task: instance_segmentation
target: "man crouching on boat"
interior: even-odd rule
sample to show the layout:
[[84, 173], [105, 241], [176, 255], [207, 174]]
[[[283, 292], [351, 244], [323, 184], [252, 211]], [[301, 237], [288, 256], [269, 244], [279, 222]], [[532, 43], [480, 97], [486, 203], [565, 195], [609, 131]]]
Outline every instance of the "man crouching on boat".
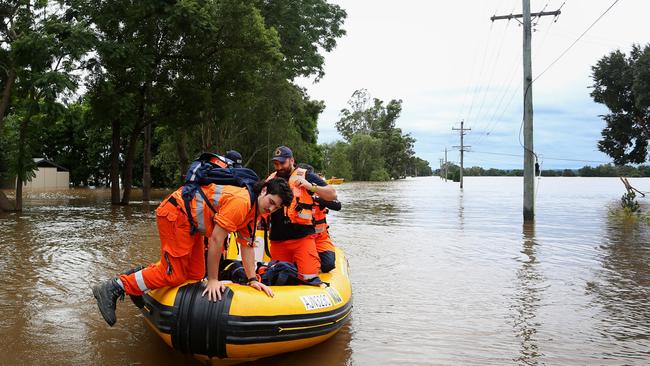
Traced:
[[[207, 294], [209, 301], [221, 300], [221, 294], [225, 289], [226, 283], [218, 279], [220, 257], [223, 250], [223, 244], [229, 232], [238, 232], [240, 237], [254, 237], [259, 216], [272, 213], [282, 206], [287, 206], [293, 201], [293, 195], [286, 180], [280, 178], [257, 183], [253, 189], [255, 198], [252, 205], [248, 189], [239, 187], [211, 184], [200, 187], [204, 194], [197, 194], [190, 203], [192, 217], [198, 230], [194, 235], [190, 233], [191, 226], [186, 215], [181, 187], [165, 199], [156, 210], [156, 217], [161, 246], [162, 257], [159, 262], [129, 274], [123, 274], [104, 283], [93, 286], [93, 293], [103, 317], [110, 326], [116, 323], [116, 302], [126, 294], [134, 296], [142, 296], [144, 292], [162, 287], [172, 287], [177, 286], [189, 280], [203, 280], [205, 273], [204, 237], [208, 236], [208, 280], [203, 296]], [[273, 296], [272, 290], [256, 280], [254, 248], [249, 245], [241, 245], [242, 260], [250, 286], [265, 293], [269, 296]], [[207, 202], [203, 197], [208, 197], [212, 203]]]

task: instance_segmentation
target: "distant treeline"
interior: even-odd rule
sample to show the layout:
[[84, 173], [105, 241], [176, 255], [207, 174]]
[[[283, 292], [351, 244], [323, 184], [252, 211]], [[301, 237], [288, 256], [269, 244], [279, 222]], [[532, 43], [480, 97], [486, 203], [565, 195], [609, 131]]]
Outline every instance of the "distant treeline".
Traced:
[[[630, 177], [650, 177], [650, 165], [641, 165], [637, 167], [627, 165], [625, 166], [616, 166], [612, 164], [604, 164], [595, 167], [587, 166], [577, 169], [541, 169], [540, 176], [589, 177], [617, 177], [621, 176]], [[474, 166], [469, 168], [465, 168], [463, 172], [464, 176], [523, 176], [523, 169], [518, 169], [507, 170], [491, 168], [487, 169], [478, 166]], [[447, 171], [447, 176], [449, 179], [458, 180], [459, 174], [459, 166], [454, 164], [448, 164]], [[440, 175], [440, 168], [434, 173]]]
[[336, 122], [336, 128], [345, 140], [321, 145], [324, 155], [322, 172], [327, 176], [337, 176], [347, 180], [366, 181], [383, 181], [402, 178], [406, 176], [430, 176], [433, 172], [427, 161], [415, 156], [413, 148], [416, 140], [409, 133], [404, 133], [396, 124], [402, 109], [402, 100], [391, 100], [386, 104], [378, 98], [372, 98], [365, 89], [360, 89], [354, 92], [348, 103], [348, 108], [341, 109], [340, 120]]

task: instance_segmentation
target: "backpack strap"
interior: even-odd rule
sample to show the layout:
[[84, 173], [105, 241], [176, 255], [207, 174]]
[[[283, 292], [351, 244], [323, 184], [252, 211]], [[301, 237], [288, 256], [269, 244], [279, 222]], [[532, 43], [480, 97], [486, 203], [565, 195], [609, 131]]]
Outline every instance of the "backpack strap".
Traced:
[[271, 256], [269, 244], [268, 232], [269, 232], [268, 224], [265, 219], [264, 222], [264, 250], [266, 254], [270, 259], [271, 257]]
[[198, 190], [204, 201], [211, 210], [212, 212], [216, 214], [217, 211], [216, 210], [212, 204], [210, 200], [206, 195], [205, 192], [200, 188], [202, 187], [198, 187]]
[[187, 193], [189, 194], [194, 187], [185, 186], [183, 190], [183, 197], [184, 205], [187, 216], [190, 226], [190, 235], [194, 235], [196, 233], [197, 229], [197, 228], [194, 222], [191, 207], [191, 199], [187, 199], [185, 196], [185, 188], [189, 188]]

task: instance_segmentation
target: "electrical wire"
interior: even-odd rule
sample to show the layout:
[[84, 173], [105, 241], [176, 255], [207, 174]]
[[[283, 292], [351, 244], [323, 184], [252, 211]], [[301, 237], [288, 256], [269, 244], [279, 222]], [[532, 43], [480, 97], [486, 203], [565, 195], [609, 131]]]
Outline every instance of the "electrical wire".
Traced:
[[594, 20], [588, 28], [552, 62], [539, 74], [532, 80], [531, 84], [538, 79], [544, 74], [553, 66], [563, 57], [567, 54], [569, 50], [579, 42], [589, 30], [596, 25], [620, 0], [615, 0], [599, 17]]
[[[488, 34], [488, 39], [486, 43], [484, 54], [479, 73], [479, 75], [484, 75], [485, 63], [487, 56], [493, 28], [494, 24], [492, 23], [490, 26], [490, 31]], [[475, 86], [468, 112], [464, 119], [467, 121], [469, 120], [476, 100], [476, 96], [480, 93], [481, 83], [479, 82]]]
[[[497, 68], [507, 33], [509, 28], [510, 22], [508, 21], [505, 26], [502, 34], [500, 43], [493, 61], [491, 64], [492, 65], [490, 74], [486, 85], [482, 94], [483, 95], [478, 97], [481, 101], [477, 112], [476, 113], [475, 120], [481, 118], [481, 113], [483, 110], [487, 97], [491, 90], [492, 82], [494, 78], [495, 72]], [[470, 115], [467, 119], [472, 123], [474, 122], [474, 118], [473, 120]]]
[[[561, 161], [582, 162], [591, 163], [610, 164], [612, 162], [594, 160], [574, 159], [569, 158], [549, 157], [544, 156], [544, 159], [548, 160]], [[509, 156], [522, 158], [523, 156], [520, 154], [514, 154], [494, 152], [482, 151], [471, 150], [470, 152], [474, 153], [483, 154], [494, 155], [505, 156]]]
[[[595, 19], [588, 28], [568, 47], [550, 64], [528, 84], [524, 93], [524, 101], [533, 83], [537, 80], [543, 75], [565, 55], [566, 55], [571, 48], [597, 23], [610, 11], [620, 0], [615, 0], [599, 17]], [[523, 115], [518, 136], [519, 142], [522, 147], [527, 151], [533, 154], [537, 163], [539, 159], [537, 155], [534, 151], [527, 148], [521, 142], [521, 133], [523, 129], [524, 121]]]
[[[490, 135], [494, 128], [498, 125], [506, 111], [512, 102], [513, 99], [516, 92], [521, 87], [518, 87], [513, 91], [509, 101], [500, 115], [496, 118], [498, 112], [509, 90], [515, 75], [519, 71], [519, 67], [515, 68], [516, 60], [515, 58], [515, 62], [509, 70], [517, 70], [511, 74], [511, 76], [507, 83], [505, 90], [498, 102], [491, 117], [486, 125], [486, 129], [483, 133], [479, 134], [479, 137], [477, 141], [472, 141], [473, 145], [475, 146], [482, 142], [485, 137]], [[553, 18], [552, 22], [546, 29], [540, 43], [539, 50], [543, 47], [553, 24], [557, 22], [560, 14], [556, 14]], [[565, 0], [558, 9], [558, 11], [562, 9], [566, 3]], [[548, 7], [549, 3], [547, 2], [541, 12], [543, 12]], [[534, 19], [541, 19], [540, 14]]]

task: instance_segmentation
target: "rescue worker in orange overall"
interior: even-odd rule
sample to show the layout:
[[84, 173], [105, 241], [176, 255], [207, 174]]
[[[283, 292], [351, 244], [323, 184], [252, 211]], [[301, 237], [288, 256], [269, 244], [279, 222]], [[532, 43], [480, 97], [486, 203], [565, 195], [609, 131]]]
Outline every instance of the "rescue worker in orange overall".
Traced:
[[[313, 195], [314, 204], [313, 209], [313, 221], [316, 234], [315, 240], [317, 252], [320, 259], [320, 267], [322, 273], [327, 273], [335, 268], [335, 247], [328, 232], [329, 226], [325, 217], [329, 210], [340, 211], [342, 207], [341, 202], [337, 200], [327, 201], [316, 195]], [[314, 169], [311, 165], [304, 163], [299, 163], [296, 167], [306, 169], [308, 173], [313, 173]]]
[[146, 291], [167, 286], [177, 286], [189, 280], [202, 280], [205, 275], [205, 253], [204, 237], [208, 237], [207, 274], [208, 280], [203, 296], [207, 294], [209, 301], [219, 301], [227, 283], [218, 279], [220, 257], [223, 251], [223, 243], [229, 232], [238, 232], [240, 237], [252, 239], [249, 245], [241, 245], [242, 260], [250, 286], [265, 293], [269, 296], [273, 296], [272, 289], [257, 281], [256, 268], [252, 238], [255, 232], [258, 217], [272, 213], [279, 208], [291, 204], [293, 196], [286, 180], [279, 178], [257, 183], [254, 188], [254, 201], [252, 205], [248, 189], [239, 187], [211, 184], [199, 187], [216, 210], [211, 209], [201, 194], [197, 193], [190, 203], [192, 218], [198, 230], [194, 235], [190, 234], [190, 226], [182, 197], [182, 187], [166, 198], [156, 210], [156, 217], [161, 246], [161, 258], [159, 262], [129, 274], [125, 274], [93, 287], [93, 293], [97, 301], [100, 312], [109, 325], [113, 325], [116, 321], [115, 309], [118, 298], [123, 298], [124, 294], [140, 296]]
[[288, 207], [277, 211], [270, 215], [270, 223], [271, 259], [295, 263], [300, 277], [306, 281], [317, 278], [320, 271], [320, 261], [315, 243], [316, 235], [313, 220], [313, 200], [312, 195], [316, 194], [325, 200], [335, 200], [337, 197], [335, 189], [330, 186], [322, 179], [313, 173], [308, 173], [305, 169], [295, 168], [295, 161], [291, 149], [285, 146], [280, 146], [276, 150], [272, 159], [275, 170], [267, 179], [278, 177], [287, 178], [294, 197], [291, 203]]

